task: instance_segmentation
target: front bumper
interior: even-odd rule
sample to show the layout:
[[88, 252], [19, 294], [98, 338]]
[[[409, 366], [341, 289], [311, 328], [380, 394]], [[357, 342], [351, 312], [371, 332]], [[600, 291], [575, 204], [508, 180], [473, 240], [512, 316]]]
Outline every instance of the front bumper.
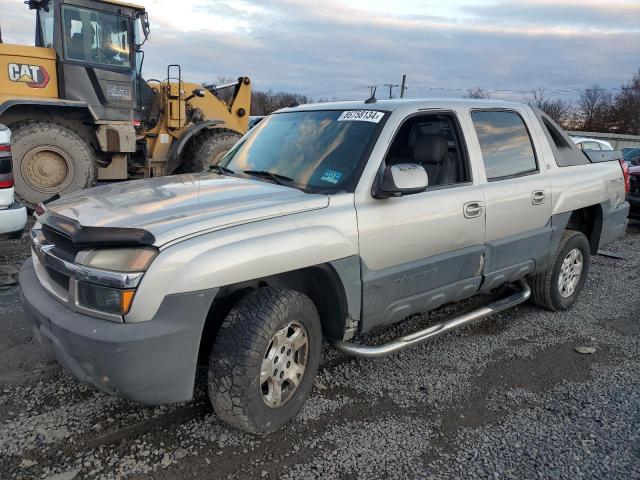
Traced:
[[23, 230], [27, 220], [27, 212], [25, 207], [19, 203], [14, 202], [5, 209], [0, 210], [0, 238]]
[[626, 197], [626, 201], [630, 204], [629, 218], [636, 219], [640, 220], [640, 195], [636, 194], [628, 193]]
[[166, 296], [153, 320], [136, 323], [114, 323], [72, 311], [51, 296], [39, 283], [31, 258], [22, 266], [19, 277], [26, 312], [34, 324], [34, 332], [45, 350], [78, 380], [105, 392], [145, 405], [157, 405], [185, 401], [192, 398], [198, 352], [204, 323], [217, 289]]

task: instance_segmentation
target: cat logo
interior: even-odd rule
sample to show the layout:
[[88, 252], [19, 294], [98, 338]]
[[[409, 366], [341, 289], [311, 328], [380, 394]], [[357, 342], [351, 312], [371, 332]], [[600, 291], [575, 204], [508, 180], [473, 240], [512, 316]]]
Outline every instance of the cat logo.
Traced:
[[44, 88], [48, 85], [50, 78], [49, 74], [44, 67], [36, 65], [20, 64], [10, 63], [8, 66], [8, 74], [9, 80], [13, 82], [26, 83], [29, 88]]

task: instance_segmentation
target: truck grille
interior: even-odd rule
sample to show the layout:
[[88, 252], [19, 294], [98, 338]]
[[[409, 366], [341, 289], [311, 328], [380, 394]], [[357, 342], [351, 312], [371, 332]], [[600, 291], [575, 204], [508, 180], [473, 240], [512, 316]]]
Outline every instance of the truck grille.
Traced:
[[42, 233], [47, 241], [55, 245], [56, 250], [65, 254], [72, 261], [80, 250], [73, 242], [71, 238], [46, 225], [42, 225]]

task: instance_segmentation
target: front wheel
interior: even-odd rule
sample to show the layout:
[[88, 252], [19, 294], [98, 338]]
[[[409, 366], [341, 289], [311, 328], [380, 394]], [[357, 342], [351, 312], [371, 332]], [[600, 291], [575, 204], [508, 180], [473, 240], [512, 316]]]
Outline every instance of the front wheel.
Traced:
[[547, 271], [543, 273], [530, 278], [529, 282], [532, 292], [532, 300], [538, 305], [552, 311], [566, 310], [572, 306], [577, 300], [584, 287], [588, 273], [590, 262], [590, 247], [587, 237], [581, 232], [568, 230], [564, 232], [552, 263]]
[[243, 298], [230, 312], [218, 332], [210, 357], [208, 377], [208, 390], [213, 409], [219, 418], [237, 428], [253, 434], [264, 435], [278, 430], [298, 414], [311, 390], [320, 361], [322, 340], [321, 325], [316, 307], [308, 297], [296, 291], [266, 287], [259, 289]]

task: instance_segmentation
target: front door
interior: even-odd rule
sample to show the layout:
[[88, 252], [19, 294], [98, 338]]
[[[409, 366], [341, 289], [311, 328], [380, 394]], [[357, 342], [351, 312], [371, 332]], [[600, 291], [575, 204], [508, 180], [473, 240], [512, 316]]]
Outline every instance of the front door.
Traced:
[[131, 121], [137, 106], [136, 74], [132, 49], [132, 10], [104, 3], [100, 3], [100, 10], [67, 4], [60, 4], [60, 33], [58, 38], [59, 66], [59, 90], [61, 98], [87, 103], [98, 120]]
[[429, 177], [429, 187], [422, 193], [384, 199], [376, 199], [368, 195], [356, 197], [360, 252], [362, 264], [363, 300], [362, 331], [400, 320], [413, 313], [431, 310], [445, 303], [472, 296], [480, 287], [484, 247], [485, 219], [483, 189], [474, 179], [456, 116], [451, 111], [431, 114], [421, 114], [408, 118], [399, 129], [384, 160], [385, 165], [404, 163], [418, 163], [424, 167]]

